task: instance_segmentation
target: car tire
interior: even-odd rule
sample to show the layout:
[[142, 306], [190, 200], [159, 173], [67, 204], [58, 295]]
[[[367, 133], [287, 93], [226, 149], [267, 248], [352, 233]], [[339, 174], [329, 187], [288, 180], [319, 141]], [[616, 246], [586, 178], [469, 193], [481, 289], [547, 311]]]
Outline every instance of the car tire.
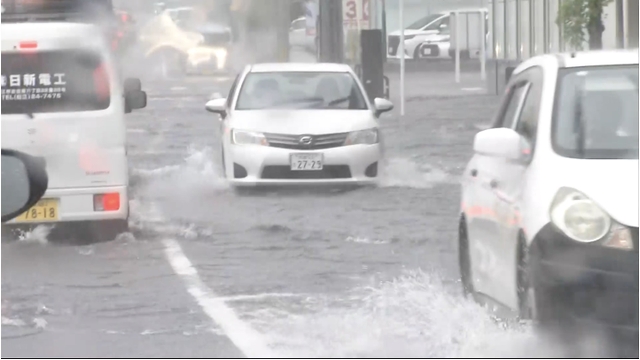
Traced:
[[460, 218], [458, 233], [458, 240], [459, 248], [458, 252], [459, 258], [459, 266], [463, 295], [466, 297], [473, 296], [475, 292], [473, 285], [473, 281], [470, 251], [469, 248], [469, 241], [466, 220], [464, 216]]
[[531, 272], [532, 268], [529, 259], [529, 248], [524, 234], [521, 231], [518, 240], [517, 267], [517, 291], [519, 307], [519, 317], [523, 320], [531, 320], [535, 322], [540, 326], [545, 328], [556, 327], [561, 321], [562, 316], [564, 312], [558, 300], [561, 298], [562, 289], [551, 287], [536, 287], [532, 284], [531, 277]]
[[227, 177], [226, 163], [225, 158], [224, 147], [221, 147], [221, 155], [222, 173], [225, 180], [229, 177]]

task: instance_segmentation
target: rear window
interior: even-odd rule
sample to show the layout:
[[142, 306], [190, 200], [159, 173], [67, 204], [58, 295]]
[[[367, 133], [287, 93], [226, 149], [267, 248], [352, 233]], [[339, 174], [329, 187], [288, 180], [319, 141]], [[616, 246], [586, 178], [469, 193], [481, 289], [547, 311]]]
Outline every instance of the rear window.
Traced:
[[109, 107], [111, 101], [109, 76], [100, 54], [92, 52], [76, 50], [67, 50], [63, 51], [47, 51], [32, 53], [2, 53], [1, 64], [2, 81], [1, 92], [1, 114], [28, 114], [50, 112], [92, 111], [105, 109]]

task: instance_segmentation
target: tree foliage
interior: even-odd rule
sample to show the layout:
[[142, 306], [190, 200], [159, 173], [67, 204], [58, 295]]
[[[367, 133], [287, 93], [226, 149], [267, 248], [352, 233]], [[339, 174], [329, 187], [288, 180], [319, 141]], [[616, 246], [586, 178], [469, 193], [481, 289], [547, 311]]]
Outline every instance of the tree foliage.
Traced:
[[577, 50], [583, 50], [583, 44], [588, 40], [590, 49], [602, 49], [602, 33], [604, 32], [603, 15], [603, 9], [610, 4], [613, 0], [563, 0], [561, 4], [556, 22], [556, 24], [562, 28], [565, 39], [571, 47]]

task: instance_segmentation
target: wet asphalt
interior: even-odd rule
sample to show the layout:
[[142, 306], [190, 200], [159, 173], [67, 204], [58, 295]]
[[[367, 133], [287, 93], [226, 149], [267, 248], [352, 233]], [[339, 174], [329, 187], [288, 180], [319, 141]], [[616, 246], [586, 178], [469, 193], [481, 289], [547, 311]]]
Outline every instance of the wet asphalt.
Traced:
[[[2, 357], [240, 357], [248, 355], [229, 333], [229, 327], [210, 318], [193, 296], [193, 290], [171, 266], [166, 253], [167, 240], [177, 242], [204, 284], [237, 315], [238, 321], [256, 331], [276, 356], [397, 357], [521, 356], [558, 354], [549, 346], [543, 347], [527, 327], [506, 328], [494, 322], [486, 311], [462, 297], [458, 282], [456, 234], [462, 169], [470, 157], [473, 135], [490, 124], [500, 98], [483, 93], [479, 75], [465, 74], [462, 84], [455, 84], [452, 72], [414, 73], [407, 78], [406, 116], [400, 117], [398, 108], [380, 120], [386, 150], [380, 187], [332, 192], [311, 189], [295, 192], [271, 191], [239, 196], [229, 189], [221, 177], [218, 119], [204, 110], [205, 101], [215, 92], [227, 93], [233, 76], [201, 76], [172, 79], [149, 79], [144, 83], [150, 97], [147, 108], [127, 116], [131, 195], [130, 232], [106, 243], [71, 244], [48, 236], [42, 227], [18, 241], [2, 241]], [[390, 73], [392, 100], [398, 102], [397, 74]]]

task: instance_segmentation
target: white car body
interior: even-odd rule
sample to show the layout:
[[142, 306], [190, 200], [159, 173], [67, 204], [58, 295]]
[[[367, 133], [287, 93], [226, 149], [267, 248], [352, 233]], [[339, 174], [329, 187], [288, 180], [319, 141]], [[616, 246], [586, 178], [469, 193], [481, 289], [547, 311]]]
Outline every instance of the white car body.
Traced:
[[[3, 81], [2, 90], [2, 147], [22, 151], [31, 155], [44, 157], [49, 178], [48, 189], [43, 198], [57, 202], [57, 220], [45, 219], [37, 223], [87, 222], [111, 220], [125, 228], [129, 214], [128, 190], [129, 182], [126, 143], [125, 104], [123, 85], [119, 77], [108, 47], [99, 28], [87, 24], [45, 22], [41, 23], [5, 23], [1, 24], [2, 34]], [[32, 52], [36, 55], [79, 50], [87, 51], [100, 56], [101, 68], [109, 82], [108, 94], [111, 98], [106, 108], [95, 110], [59, 110], [55, 112], [33, 111], [33, 118], [28, 117], [29, 107], [18, 113], [9, 113], [8, 98], [14, 84], [3, 78], [24, 77], [25, 73], [11, 68], [7, 59], [13, 56], [24, 56], [27, 60]], [[99, 197], [103, 194], [112, 201], [107, 210], [100, 210]], [[72, 70], [68, 70], [64, 79], [73, 78]], [[24, 222], [18, 218], [9, 222], [13, 224]], [[60, 84], [68, 94], [72, 89]], [[31, 46], [26, 49], [22, 48], [26, 41]], [[42, 80], [34, 86], [47, 85]]]
[[[365, 89], [351, 68], [345, 64], [293, 63], [282, 64], [260, 64], [248, 66], [237, 78], [228, 99], [217, 99], [225, 102], [221, 127], [224, 168], [227, 179], [232, 186], [336, 184], [364, 185], [377, 183], [378, 165], [384, 155], [380, 141], [374, 144], [344, 145], [348, 133], [364, 130], [378, 129], [376, 111], [367, 98]], [[261, 110], [236, 110], [238, 96], [248, 75], [263, 72], [313, 72], [350, 74], [366, 102], [366, 110], [318, 110], [310, 109], [288, 110], [275, 109]], [[292, 158], [296, 154], [322, 156], [323, 167], [321, 171], [305, 171], [307, 176], [299, 177], [297, 172], [290, 169]], [[231, 142], [232, 131], [249, 131], [264, 134], [270, 145], [238, 145]], [[308, 136], [314, 138], [313, 143], [315, 148], [307, 148], [298, 141]], [[385, 103], [379, 113], [391, 110], [392, 106], [386, 99], [376, 99], [376, 103]], [[216, 112], [222, 109], [213, 110], [207, 105], [208, 110]], [[374, 172], [367, 175], [367, 168]]]
[[289, 43], [291, 47], [296, 47], [304, 49], [308, 51], [313, 51], [315, 54], [316, 48], [316, 38], [315, 33], [309, 34], [307, 30], [307, 21], [306, 17], [300, 17], [292, 22], [290, 27], [289, 34]]
[[[444, 11], [430, 15], [434, 19], [418, 29], [404, 29], [405, 42], [404, 40], [405, 51], [404, 58], [409, 60], [426, 59], [452, 59], [451, 48], [450, 35], [452, 31], [450, 18], [453, 11], [459, 11], [461, 14], [468, 13], [484, 12], [488, 23], [488, 13], [486, 9], [482, 8], [470, 8], [468, 9], [460, 9], [448, 11]], [[387, 55], [388, 59], [400, 59], [399, 46], [401, 31], [397, 30], [390, 33], [387, 38]], [[470, 56], [476, 59], [479, 55], [477, 49], [472, 49]], [[487, 28], [487, 41], [489, 28]]]
[[[526, 60], [515, 69], [507, 87], [511, 89], [522, 83], [524, 96], [519, 98], [510, 128], [501, 127], [502, 111], [498, 114], [493, 128], [476, 134], [475, 153], [465, 169], [462, 184], [461, 225], [466, 227], [467, 245], [461, 243], [461, 258], [463, 249], [467, 249], [469, 258], [468, 280], [474, 293], [481, 294], [516, 311], [523, 311], [519, 267], [520, 252], [526, 247], [530, 258], [542, 267], [548, 266], [567, 267], [568, 274], [554, 274], [553, 281], [568, 282], [583, 280], [591, 273], [589, 261], [601, 258], [598, 251], [606, 252], [612, 263], [635, 263], [635, 307], [637, 311], [638, 159], [584, 159], [561, 156], [555, 150], [552, 141], [552, 130], [558, 75], [560, 70], [605, 65], [638, 65], [638, 51], [593, 52], [539, 56]], [[550, 232], [561, 234], [565, 231], [557, 227], [550, 212], [557, 194], [561, 188], [575, 189], [583, 194], [607, 214], [613, 223], [620, 225], [619, 229], [612, 225], [608, 233], [589, 248], [588, 260], [576, 265], [574, 258], [583, 250], [579, 241], [567, 241], [576, 249], [563, 253], [559, 251], [541, 257], [539, 250]], [[599, 243], [608, 243], [607, 237], [620, 236], [616, 231], [633, 238], [635, 249], [613, 249]], [[520, 132], [516, 132], [522, 119], [530, 119], [538, 123], [533, 148]], [[495, 155], [511, 151], [517, 155], [519, 151], [534, 155], [525, 162], [518, 158], [510, 159]], [[512, 90], [506, 90], [501, 109], [507, 109]], [[533, 104], [533, 112], [525, 112], [525, 104]], [[624, 278], [625, 271], [618, 269]], [[487, 136], [493, 139], [487, 142]], [[635, 326], [637, 332], [637, 315]]]

